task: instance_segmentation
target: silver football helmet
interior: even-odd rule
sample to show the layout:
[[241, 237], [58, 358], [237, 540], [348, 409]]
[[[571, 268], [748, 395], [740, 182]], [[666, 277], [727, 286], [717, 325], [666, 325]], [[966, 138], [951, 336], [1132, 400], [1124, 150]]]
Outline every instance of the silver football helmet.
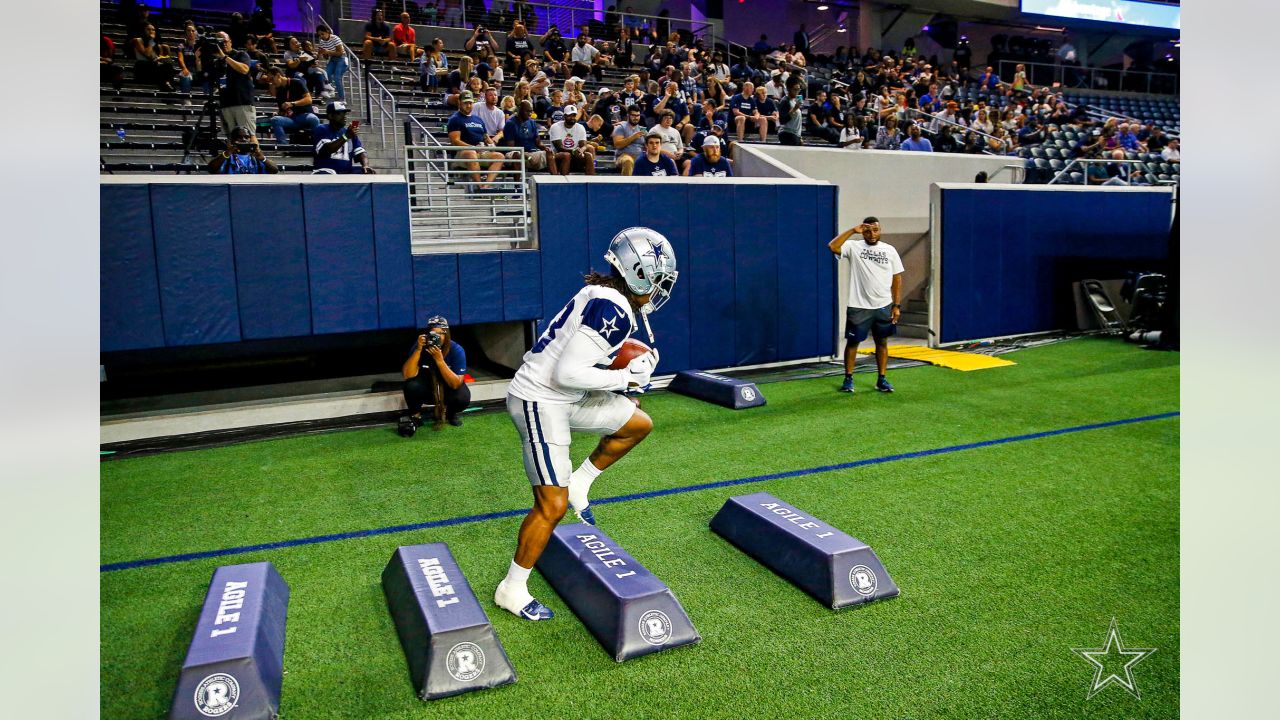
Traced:
[[649, 295], [651, 300], [639, 309], [643, 316], [654, 312], [668, 301], [678, 276], [676, 258], [672, 246], [663, 235], [654, 230], [643, 227], [633, 227], [622, 230], [613, 237], [604, 258], [623, 278], [630, 291], [637, 295]]

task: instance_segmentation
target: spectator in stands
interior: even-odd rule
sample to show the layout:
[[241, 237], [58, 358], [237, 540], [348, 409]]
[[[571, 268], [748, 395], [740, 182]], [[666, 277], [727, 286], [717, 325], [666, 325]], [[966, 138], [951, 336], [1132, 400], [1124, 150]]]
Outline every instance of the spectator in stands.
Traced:
[[309, 130], [320, 125], [320, 119], [312, 112], [313, 97], [303, 81], [295, 77], [288, 76], [280, 66], [272, 66], [263, 71], [268, 87], [275, 95], [278, 108], [277, 114], [271, 118], [271, 124], [276, 140], [280, 145], [289, 143], [288, 133], [292, 131]]
[[621, 28], [619, 39], [614, 48], [615, 62], [616, 66], [620, 68], [629, 68], [633, 65], [634, 43], [634, 39], [633, 31], [629, 28]]
[[[405, 422], [401, 423], [400, 435], [411, 437], [417, 427], [424, 424], [423, 414], [429, 404], [432, 408], [434, 419], [433, 430], [441, 430], [446, 422], [453, 426], [462, 426], [461, 414], [470, 405], [471, 395], [466, 383], [466, 355], [463, 347], [452, 339], [447, 319], [438, 315], [428, 319], [426, 333], [419, 335], [410, 355], [403, 364], [402, 371], [405, 381], [403, 392], [410, 415], [408, 429]], [[428, 333], [436, 336], [434, 342], [428, 343]]]
[[548, 128], [552, 125], [563, 120], [564, 115], [563, 110], [564, 105], [563, 100], [563, 92], [557, 88], [551, 91], [548, 105], [542, 115], [544, 122]]
[[662, 153], [663, 137], [660, 133], [650, 132], [645, 139], [645, 154], [637, 159], [634, 164], [632, 175], [637, 176], [678, 176], [678, 171], [673, 160]]
[[908, 134], [909, 138], [901, 143], [900, 149], [908, 151], [934, 152], [930, 139], [922, 137], [920, 126], [912, 124], [909, 129]]
[[439, 74], [447, 63], [441, 47], [435, 46], [438, 40], [442, 47], [443, 43], [438, 37], [422, 54], [419, 58], [419, 87], [425, 92], [435, 93], [439, 87]]
[[562, 78], [570, 76], [565, 61], [568, 56], [568, 52], [557, 26], [553, 24], [539, 39], [545, 67], [548, 73]]
[[756, 107], [761, 119], [758, 123], [761, 144], [767, 142], [767, 134], [771, 125], [775, 129], [779, 126], [780, 116], [776, 103], [768, 97], [765, 86], [755, 87]]
[[1146, 136], [1139, 135], [1139, 140], [1144, 141], [1148, 152], [1162, 152], [1169, 142], [1169, 138], [1163, 130], [1156, 126], [1152, 125], [1146, 132]]
[[600, 50], [594, 44], [588, 35], [580, 34], [571, 50], [570, 57], [572, 64], [571, 72], [576, 76], [584, 76], [589, 72], [599, 83], [602, 78], [602, 67], [600, 61]]
[[[179, 89], [183, 92], [190, 92], [195, 82], [203, 79], [200, 60], [198, 31], [194, 23], [188, 20], [184, 25], [183, 32], [183, 37], [176, 49], [174, 56], [178, 66], [176, 80]], [[188, 100], [183, 104], [189, 104]]]
[[675, 113], [671, 110], [663, 110], [659, 116], [659, 124], [650, 128], [650, 134], [659, 134], [663, 139], [661, 150], [662, 154], [672, 159], [679, 169], [692, 153], [686, 151], [681, 134], [673, 126], [675, 119]]
[[979, 171], [975, 176], [973, 182], [979, 184], [984, 184], [988, 182], [989, 178], [987, 171]]
[[170, 91], [177, 89], [173, 81], [178, 73], [177, 67], [171, 55], [168, 45], [158, 43], [156, 27], [148, 22], [143, 28], [141, 37], [131, 38], [130, 43], [135, 58], [134, 77], [138, 82], [152, 84], [162, 89]]
[[786, 85], [787, 75], [780, 70], [775, 69], [771, 72], [769, 82], [762, 86], [767, 96], [777, 102], [786, 96]]
[[984, 109], [978, 109], [976, 118], [970, 127], [975, 130], [989, 135], [993, 133], [994, 127], [989, 118], [988, 110]]
[[666, 111], [672, 112], [673, 120], [672, 127], [682, 142], [686, 143], [691, 139], [695, 129], [690, 120], [690, 111], [687, 103], [679, 97], [679, 84], [673, 80], [666, 84], [664, 93], [653, 108], [660, 120]]
[[803, 22], [793, 36], [793, 43], [791, 47], [791, 52], [797, 52], [806, 57], [811, 52], [810, 37], [806, 30], [806, 26]]
[[733, 177], [731, 163], [721, 155], [721, 142], [719, 138], [713, 135], [706, 137], [702, 144], [702, 153], [695, 156], [685, 166], [684, 175], [694, 177]]
[[516, 102], [515, 97], [511, 95], [502, 96], [499, 106], [507, 119], [514, 117], [517, 111], [518, 104]]
[[234, 12], [231, 16], [227, 32], [231, 40], [233, 48], [240, 49], [245, 48], [245, 41], [251, 32], [249, 24], [240, 12]]
[[767, 34], [762, 33], [757, 41], [753, 45], [751, 49], [754, 52], [761, 55], [767, 54], [773, 50], [772, 46], [768, 41]]
[[832, 124], [830, 114], [831, 110], [827, 102], [827, 95], [825, 91], [818, 90], [814, 100], [809, 104], [806, 119], [806, 129], [808, 133], [829, 143], [835, 144], [839, 142], [839, 129]]
[[523, 23], [517, 21], [514, 25], [506, 40], [505, 53], [506, 69], [508, 74], [518, 77], [524, 72], [524, 65], [533, 55], [533, 46], [528, 34], [527, 29]]
[[902, 139], [902, 135], [898, 128], [897, 116], [891, 116], [882, 123], [877, 132], [875, 148], [882, 150], [896, 150], [900, 149]]
[[258, 40], [256, 35], [250, 34], [246, 36], [244, 43], [244, 50], [249, 56], [252, 62], [259, 71], [263, 68], [271, 63], [270, 58], [258, 48]]
[[261, 5], [255, 5], [248, 22], [249, 31], [256, 36], [259, 43], [267, 52], [274, 54], [278, 51], [274, 36], [274, 24], [271, 17]]
[[738, 142], [745, 142], [746, 125], [749, 120], [754, 124], [762, 137], [767, 134], [767, 121], [760, 113], [756, 101], [753, 82], [747, 81], [742, 84], [742, 91], [729, 99], [728, 104], [736, 130]]
[[[470, 91], [463, 91], [459, 98], [459, 109], [448, 120], [446, 128], [451, 145], [470, 148], [460, 152], [458, 157], [471, 161], [466, 164], [467, 169], [471, 171], [478, 190], [488, 190], [496, 180], [503, 166], [503, 156], [500, 152], [482, 149], [495, 144], [488, 134], [483, 120], [472, 113], [475, 97]], [[480, 165], [477, 160], [489, 160], [488, 176], [480, 176]]]
[[480, 117], [485, 127], [485, 133], [496, 142], [501, 142], [501, 135], [507, 119], [506, 115], [498, 104], [498, 93], [497, 88], [490, 86], [484, 91], [484, 104], [474, 109], [474, 114]]
[[979, 75], [977, 82], [978, 88], [992, 91], [997, 91], [1002, 84], [997, 74], [995, 74], [992, 66], [986, 66], [985, 70]]
[[839, 147], [854, 150], [861, 149], [865, 137], [864, 128], [864, 122], [862, 118], [851, 112], [847, 116], [847, 120], [844, 128], [840, 131], [840, 135], [838, 143]]
[[345, 92], [343, 79], [349, 68], [349, 64], [346, 55], [346, 48], [341, 39], [333, 33], [329, 26], [322, 24], [317, 27], [317, 49], [320, 59], [326, 59], [326, 74], [335, 88], [336, 94], [339, 99], [345, 101]]
[[229, 133], [236, 127], [256, 128], [255, 91], [248, 53], [243, 50], [235, 51], [234, 57], [228, 54], [233, 52], [231, 38], [224, 32], [222, 47], [214, 54], [215, 58], [225, 64], [225, 82], [219, 90], [219, 105], [225, 131]]
[[371, 174], [375, 171], [368, 166], [367, 154], [358, 136], [358, 123], [347, 124], [348, 107], [341, 100], [329, 103], [326, 112], [328, 123], [317, 127], [312, 130], [315, 151], [314, 164], [316, 172], [334, 174]]
[[371, 59], [374, 54], [384, 55], [391, 60], [395, 60], [397, 53], [396, 45], [390, 25], [385, 22], [384, 11], [380, 8], [375, 8], [371, 19], [364, 27], [364, 36], [362, 48], [362, 58], [367, 61]]
[[464, 43], [464, 51], [470, 55], [477, 63], [486, 63], [495, 53], [497, 44], [490, 31], [481, 22], [475, 22], [472, 33]]
[[461, 4], [461, 0], [445, 0], [445, 8], [442, 15], [442, 20], [445, 25], [451, 27], [462, 27], [462, 22], [463, 14]]
[[578, 122], [578, 108], [571, 104], [564, 107], [562, 120], [553, 124], [549, 130], [548, 136], [556, 153], [553, 161], [558, 163], [557, 174], [568, 176], [574, 169], [579, 169], [587, 175], [595, 175], [595, 154], [594, 147], [587, 143], [587, 128]]
[[256, 135], [246, 127], [236, 127], [231, 132], [225, 149], [209, 162], [207, 169], [210, 174], [275, 174], [279, 172], [278, 167], [271, 161], [266, 158], [259, 145]]
[[599, 114], [592, 114], [586, 122], [587, 142], [592, 148], [596, 155], [606, 150], [608, 146], [607, 139], [610, 131], [603, 117]]
[[802, 145], [802, 129], [804, 122], [803, 99], [800, 93], [802, 83], [798, 78], [792, 77], [787, 84], [787, 96], [779, 102], [779, 141], [785, 145]]
[[623, 176], [631, 176], [636, 160], [645, 153], [645, 139], [647, 132], [642, 124], [642, 114], [639, 106], [634, 104], [627, 108], [625, 121], [617, 125], [612, 132], [611, 139], [616, 152], [616, 164]]
[[1180, 140], [1177, 138], [1170, 138], [1167, 144], [1160, 153], [1163, 160], [1169, 163], [1180, 163]]
[[288, 75], [304, 81], [309, 91], [315, 95], [322, 95], [326, 92], [328, 84], [328, 78], [318, 66], [314, 57], [303, 49], [302, 45], [296, 37], [290, 36], [287, 41], [287, 48], [283, 54], [284, 63]]
[[467, 83], [472, 76], [472, 58], [465, 56], [459, 59], [458, 68], [449, 73], [446, 77], [445, 84], [446, 106], [458, 107], [459, 96], [466, 88]]
[[564, 98], [565, 105], [585, 106], [587, 99], [583, 91], [583, 81], [576, 77], [572, 77], [565, 83]]
[[400, 22], [392, 30], [392, 38], [395, 48], [395, 54], [390, 57], [400, 56], [412, 60], [417, 58], [416, 32], [412, 25], [410, 13], [403, 11], [400, 15]]
[[1122, 149], [1132, 152], [1147, 152], [1147, 147], [1139, 141], [1133, 130], [1133, 126], [1127, 123], [1122, 123], [1119, 127], [1118, 140]]
[[[533, 103], [528, 100], [522, 100], [517, 107], [517, 115], [508, 120], [502, 132], [502, 144], [511, 147], [515, 147], [524, 154], [525, 167], [531, 171], [549, 169], [551, 174], [555, 175], [557, 171], [557, 164], [549, 161], [553, 154], [542, 142], [538, 124], [533, 118]], [[513, 160], [513, 153], [506, 156]]]
[[614, 125], [622, 121], [625, 111], [625, 107], [621, 98], [613, 94], [609, 88], [603, 87], [598, 90], [598, 97], [592, 109], [592, 114], [601, 116], [603, 123], [602, 131], [605, 136], [611, 136]]
[[113, 41], [105, 34], [100, 37], [100, 82], [111, 84], [117, 92], [121, 89], [125, 75], [125, 70], [114, 62], [114, 54], [115, 46]]

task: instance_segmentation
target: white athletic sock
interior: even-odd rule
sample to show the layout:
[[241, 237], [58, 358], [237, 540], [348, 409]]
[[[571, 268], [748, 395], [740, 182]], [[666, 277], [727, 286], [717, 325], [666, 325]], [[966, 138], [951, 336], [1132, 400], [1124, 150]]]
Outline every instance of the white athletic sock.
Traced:
[[588, 493], [593, 482], [603, 471], [595, 467], [588, 457], [571, 475], [569, 482], [568, 493], [569, 501], [573, 508], [579, 512], [587, 508], [589, 504]]
[[499, 605], [516, 614], [533, 600], [527, 588], [527, 582], [532, 569], [520, 567], [513, 559], [510, 565], [507, 576], [501, 581], [495, 594], [495, 600]]

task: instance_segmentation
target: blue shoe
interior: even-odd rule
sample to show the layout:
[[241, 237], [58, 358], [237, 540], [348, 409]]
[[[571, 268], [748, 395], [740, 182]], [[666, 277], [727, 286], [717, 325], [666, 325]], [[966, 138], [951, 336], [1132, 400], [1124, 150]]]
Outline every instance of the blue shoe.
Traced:
[[844, 379], [842, 386], [841, 385], [840, 391], [843, 392], [854, 393], [854, 388], [852, 378], [853, 377], [849, 376]]
[[875, 387], [879, 392], [890, 393], [894, 392], [893, 386], [883, 377], [878, 379]]
[[536, 600], [533, 600], [520, 611], [519, 615], [525, 619], [534, 621], [549, 620], [555, 616], [552, 610]]
[[579, 521], [592, 526], [596, 526], [597, 524], [594, 514], [590, 506], [589, 506], [579, 511], [575, 508], [575, 513]]

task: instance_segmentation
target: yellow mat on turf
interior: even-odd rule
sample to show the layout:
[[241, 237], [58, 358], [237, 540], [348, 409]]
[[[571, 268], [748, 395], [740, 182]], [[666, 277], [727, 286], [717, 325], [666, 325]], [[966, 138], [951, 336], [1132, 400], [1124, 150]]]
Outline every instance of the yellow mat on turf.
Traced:
[[[968, 371], [1014, 365], [1012, 361], [993, 356], [936, 349], [921, 346], [889, 345], [888, 355], [893, 358], [916, 360], [942, 367], [964, 371]], [[874, 348], [858, 351], [864, 354], [874, 353]]]

